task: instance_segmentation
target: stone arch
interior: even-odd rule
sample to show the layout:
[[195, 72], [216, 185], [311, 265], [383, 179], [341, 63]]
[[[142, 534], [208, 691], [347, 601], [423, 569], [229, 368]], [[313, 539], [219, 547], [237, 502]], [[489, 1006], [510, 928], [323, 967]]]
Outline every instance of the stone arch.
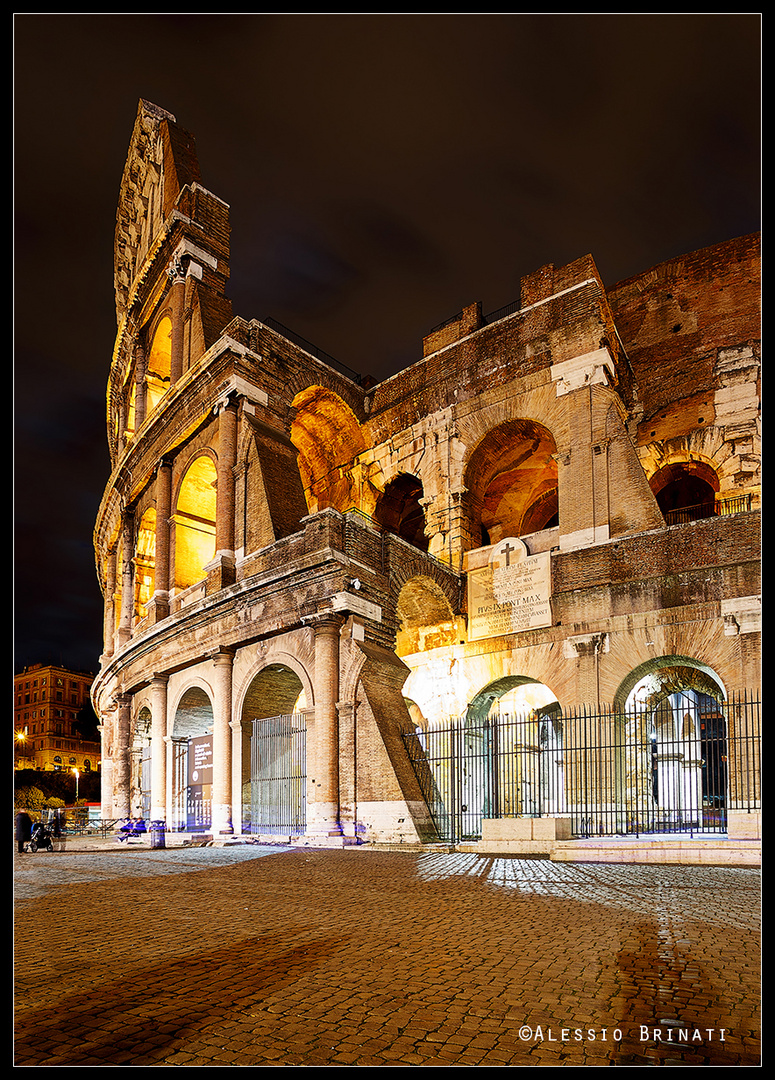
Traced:
[[127, 368], [125, 379], [122, 388], [123, 412], [123, 437], [125, 442], [131, 441], [136, 429], [136, 385], [134, 377], [134, 368]]
[[156, 511], [154, 507], [148, 507], [142, 515], [136, 536], [134, 562], [135, 566], [134, 579], [134, 620], [141, 620], [145, 615], [145, 605], [149, 603], [154, 594], [155, 580]]
[[175, 590], [181, 591], [205, 578], [205, 568], [215, 555], [216, 513], [217, 499], [216, 492], [217, 474], [214, 455], [207, 451], [202, 451], [193, 458], [186, 467], [179, 486], [173, 517], [175, 542], [174, 575]]
[[654, 704], [669, 694], [681, 692], [684, 688], [698, 690], [711, 696], [717, 696], [721, 701], [726, 700], [727, 694], [722, 680], [711, 667], [693, 658], [682, 655], [665, 655], [647, 660], [630, 671], [621, 682], [614, 696], [614, 706], [617, 711], [624, 711], [637, 699]]
[[[499, 707], [504, 698], [515, 697], [521, 690], [524, 700], [518, 708], [522, 711], [529, 710], [548, 715], [558, 712], [560, 705], [553, 691], [538, 679], [520, 674], [508, 674], [493, 680], [485, 686], [472, 698], [466, 714], [467, 720], [480, 720], [487, 716], [495, 707]], [[533, 695], [526, 688], [535, 688]]]
[[200, 680], [195, 680], [180, 692], [172, 712], [172, 777], [172, 829], [202, 831], [210, 827], [212, 819], [212, 736], [214, 717], [212, 690]]
[[666, 466], [674, 464], [679, 465], [689, 462], [701, 462], [713, 470], [718, 479], [718, 496], [723, 499], [737, 496], [744, 492], [757, 492], [760, 481], [760, 441], [758, 435], [752, 436], [749, 455], [745, 460], [746, 475], [741, 474], [740, 444], [732, 427], [728, 430], [713, 423], [707, 423], [689, 432], [659, 440], [653, 438], [661, 432], [654, 420], [642, 421], [639, 429], [642, 438], [651, 438], [651, 442], [645, 442], [638, 448], [638, 454], [647, 477], [651, 478]]
[[199, 678], [190, 682], [179, 691], [171, 711], [172, 723], [172, 738], [188, 737], [207, 733], [212, 727], [214, 721], [212, 688]]
[[363, 471], [363, 466], [358, 459], [368, 448], [360, 423], [352, 410], [336, 392], [319, 385], [313, 385], [296, 395], [292, 402], [296, 411], [291, 428], [291, 440], [299, 452], [298, 462], [308, 509], [311, 514], [327, 508], [333, 508], [343, 513], [355, 508], [371, 516], [377, 496]]
[[464, 716], [464, 728], [460, 736], [462, 750], [469, 763], [464, 776], [464, 803], [486, 818], [497, 808], [498, 816], [535, 817], [562, 814], [566, 808], [566, 786], [563, 753], [563, 723], [560, 705], [553, 691], [537, 679], [520, 674], [509, 674], [494, 679], [479, 690], [472, 699]]
[[725, 824], [728, 786], [727, 735], [724, 704], [726, 693], [722, 680], [710, 667], [689, 657], [672, 655], [654, 658], [639, 665], [620, 684], [615, 698], [622, 711], [618, 726], [622, 748], [620, 770], [629, 820], [651, 831], [705, 829], [708, 813], [722, 815]]
[[429, 540], [425, 530], [425, 515], [422, 503], [423, 495], [423, 485], [420, 479], [409, 473], [400, 473], [388, 483], [377, 501], [374, 511], [374, 519], [381, 527], [405, 540], [422, 551], [428, 551]]
[[660, 509], [668, 524], [699, 519], [714, 516], [716, 512], [716, 497], [720, 487], [719, 477], [711, 464], [701, 460], [686, 459], [667, 463], [653, 473], [649, 482]]
[[170, 313], [165, 311], [159, 317], [148, 336], [145, 379], [147, 404], [146, 415], [150, 415], [170, 388], [172, 319]]
[[552, 527], [558, 523], [558, 474], [556, 458], [557, 444], [551, 431], [538, 421], [527, 418], [515, 418], [501, 423], [487, 432], [470, 453], [465, 470], [464, 483], [470, 494], [474, 543], [480, 535], [482, 545], [496, 543], [505, 536], [518, 536]]
[[418, 574], [403, 583], [396, 601], [396, 613], [399, 625], [395, 652], [400, 656], [454, 644], [457, 639], [457, 620], [448, 597], [434, 580], [423, 574]]
[[146, 820], [150, 818], [151, 802], [151, 728], [152, 720], [151, 711], [146, 704], [142, 704], [138, 710], [134, 720], [130, 771], [130, 801], [131, 813], [133, 817], [139, 816]]
[[238, 759], [232, 764], [240, 779], [239, 819], [241, 832], [270, 833], [283, 831], [289, 834], [302, 832], [306, 819], [306, 719], [301, 713], [312, 705], [312, 681], [302, 664], [289, 654], [279, 652], [263, 658], [246, 680], [238, 713], [240, 732]]

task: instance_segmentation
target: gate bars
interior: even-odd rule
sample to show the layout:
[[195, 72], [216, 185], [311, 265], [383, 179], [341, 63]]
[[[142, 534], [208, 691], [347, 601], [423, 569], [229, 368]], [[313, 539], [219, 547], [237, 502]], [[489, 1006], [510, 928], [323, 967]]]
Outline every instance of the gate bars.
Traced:
[[254, 721], [251, 743], [251, 764], [250, 799], [243, 799], [243, 807], [250, 803], [251, 822], [243, 821], [243, 827], [252, 833], [299, 835], [304, 832], [306, 824], [306, 720], [301, 714], [288, 714]]
[[698, 691], [681, 691], [623, 710], [608, 706], [560, 711], [559, 705], [521, 715], [493, 713], [483, 719], [469, 715], [442, 728], [405, 732], [402, 737], [441, 840], [453, 842], [482, 838], [482, 818], [559, 817], [570, 819], [573, 837], [636, 835], [654, 833], [726, 833], [728, 810], [752, 811], [761, 807], [760, 766], [760, 701], [747, 692], [720, 702]]

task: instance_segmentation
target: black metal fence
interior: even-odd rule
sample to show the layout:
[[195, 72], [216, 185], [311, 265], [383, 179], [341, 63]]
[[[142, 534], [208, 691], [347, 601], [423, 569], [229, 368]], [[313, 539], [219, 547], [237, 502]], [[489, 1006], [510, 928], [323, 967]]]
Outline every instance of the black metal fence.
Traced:
[[624, 711], [611, 708], [541, 711], [519, 716], [496, 713], [483, 718], [464, 718], [444, 728], [406, 733], [403, 739], [441, 839], [452, 842], [480, 839], [483, 818], [556, 817], [569, 819], [573, 837], [679, 832], [684, 833], [726, 832], [728, 810], [753, 811], [761, 806], [760, 769], [760, 700], [747, 695], [721, 702], [696, 691], [683, 691]]
[[306, 720], [302, 714], [287, 714], [270, 718], [254, 720], [251, 744], [251, 761], [250, 798], [243, 800], [243, 807], [250, 806], [250, 821], [245, 821], [243, 813], [243, 828], [254, 834], [271, 834], [298, 835], [304, 832], [306, 821]]
[[740, 495], [677, 509], [667, 510], [664, 514], [666, 525], [682, 524], [715, 516], [723, 516], [750, 511], [752, 507], [752, 497], [750, 493], [745, 493]]

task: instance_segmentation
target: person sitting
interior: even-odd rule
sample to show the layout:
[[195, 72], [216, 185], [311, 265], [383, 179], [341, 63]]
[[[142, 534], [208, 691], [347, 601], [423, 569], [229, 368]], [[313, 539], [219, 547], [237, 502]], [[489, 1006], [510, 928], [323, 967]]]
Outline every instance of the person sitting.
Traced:
[[119, 842], [127, 840], [132, 833], [133, 827], [133, 821], [128, 817], [118, 830], [118, 838]]

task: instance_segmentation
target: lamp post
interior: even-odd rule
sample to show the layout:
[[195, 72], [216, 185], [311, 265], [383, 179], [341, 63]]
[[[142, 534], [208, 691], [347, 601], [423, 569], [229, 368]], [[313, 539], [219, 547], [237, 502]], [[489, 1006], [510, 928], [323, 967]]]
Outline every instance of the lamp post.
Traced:
[[76, 783], [75, 792], [75, 801], [77, 805], [79, 794], [79, 771], [77, 768], [73, 768], [72, 771], [75, 777], [75, 785]]
[[18, 763], [18, 759], [24, 759], [26, 755], [25, 747], [26, 733], [25, 731], [16, 731], [15, 733], [16, 755], [15, 753], [16, 763]]

